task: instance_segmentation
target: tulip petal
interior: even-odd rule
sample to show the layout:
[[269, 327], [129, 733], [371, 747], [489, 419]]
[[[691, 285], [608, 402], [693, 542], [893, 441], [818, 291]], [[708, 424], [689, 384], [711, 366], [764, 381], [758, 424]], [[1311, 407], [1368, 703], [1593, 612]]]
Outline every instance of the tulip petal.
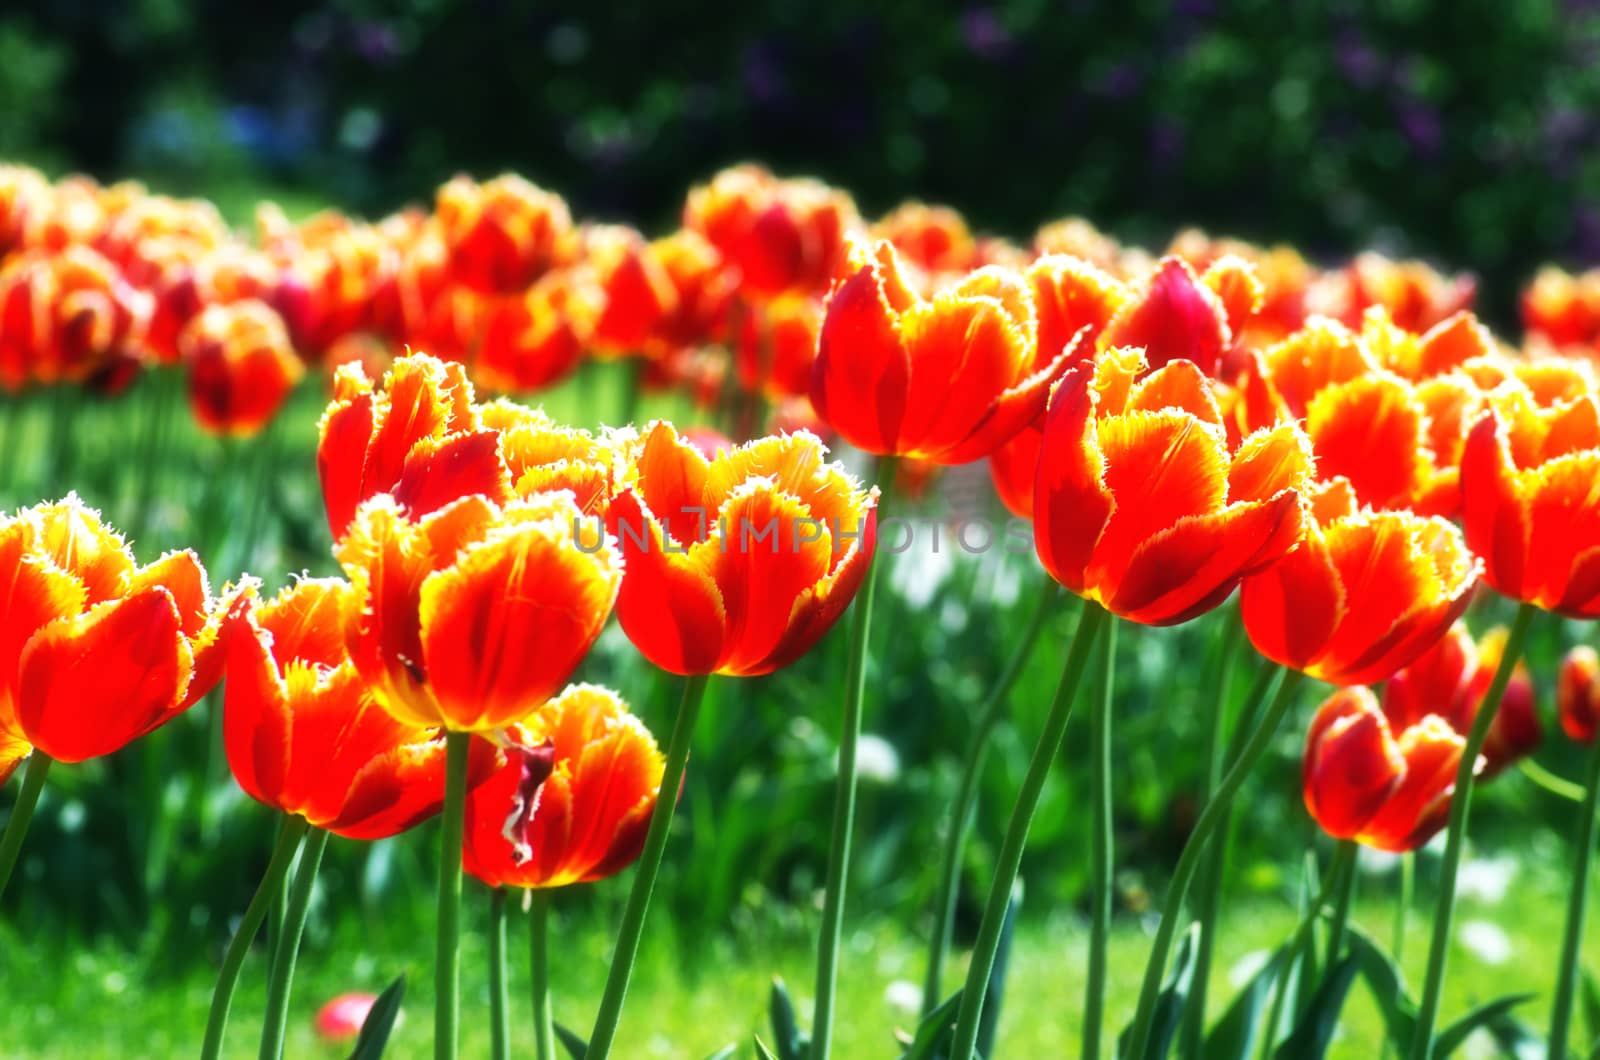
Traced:
[[1258, 652], [1277, 663], [1303, 670], [1316, 657], [1343, 620], [1347, 609], [1346, 595], [1328, 545], [1320, 533], [1308, 532], [1300, 546], [1269, 567], [1243, 581], [1241, 592], [1241, 614], [1249, 639]]
[[655, 665], [676, 674], [710, 673], [716, 668], [726, 637], [726, 614], [720, 593], [709, 572], [690, 560], [681, 546], [666, 540], [658, 524], [640, 505], [635, 495], [625, 490], [614, 502], [625, 573], [618, 601], [618, 618], [632, 643]]
[[1193, 362], [1207, 375], [1214, 376], [1230, 340], [1224, 307], [1213, 290], [1199, 282], [1186, 262], [1174, 256], [1162, 259], [1143, 294], [1125, 305], [1107, 327], [1101, 338], [1101, 347], [1128, 346], [1142, 347], [1152, 368], [1157, 368], [1179, 358]]
[[392, 491], [395, 498], [415, 520], [429, 514], [464, 496], [478, 495], [498, 504], [512, 497], [508, 472], [499, 454], [499, 434], [491, 431], [475, 431], [442, 437], [423, 437], [408, 453]]
[[190, 681], [193, 660], [170, 592], [158, 586], [94, 606], [82, 616], [59, 619], [40, 630], [24, 649], [19, 663], [17, 717], [24, 735], [38, 748], [58, 761], [75, 762], [113, 752], [168, 720], [179, 706]]
[[835, 287], [827, 303], [819, 337], [818, 356], [813, 368], [811, 398], [819, 415], [851, 443], [874, 454], [897, 453], [912, 368], [877, 265], [867, 265]]
[[1462, 523], [1468, 547], [1484, 560], [1486, 580], [1498, 591], [1514, 599], [1526, 599], [1524, 566], [1530, 532], [1530, 521], [1506, 438], [1492, 414], [1486, 414], [1474, 425], [1464, 446], [1461, 465]]
[[1378, 508], [1405, 506], [1419, 487], [1424, 432], [1421, 411], [1403, 380], [1376, 374], [1325, 389], [1314, 397], [1307, 413], [1306, 430], [1313, 443], [1319, 474], [1326, 479], [1339, 475], [1349, 480], [1361, 502]]
[[1034, 489], [1035, 543], [1042, 565], [1060, 584], [1081, 595], [1086, 587], [1086, 569], [1114, 507], [1111, 494], [1101, 480], [1105, 464], [1095, 440], [1094, 404], [1089, 391], [1094, 369], [1082, 366], [1068, 373], [1055, 388], [1046, 415]]
[[1414, 850], [1423, 845], [1444, 826], [1465, 740], [1440, 718], [1430, 717], [1401, 735], [1398, 745], [1405, 762], [1404, 778], [1379, 812], [1367, 823], [1357, 838], [1364, 844], [1397, 853]]
[[1369, 689], [1359, 686], [1337, 691], [1319, 709], [1310, 729], [1303, 761], [1303, 789], [1306, 807], [1322, 829], [1336, 838], [1355, 838], [1380, 811], [1403, 782], [1407, 763], [1390, 733], [1390, 728]]
[[1303, 490], [1313, 475], [1314, 461], [1309, 438], [1294, 424], [1283, 424], [1273, 428], [1256, 431], [1241, 442], [1234, 454], [1228, 470], [1227, 498], [1229, 502], [1266, 500], [1286, 490]]

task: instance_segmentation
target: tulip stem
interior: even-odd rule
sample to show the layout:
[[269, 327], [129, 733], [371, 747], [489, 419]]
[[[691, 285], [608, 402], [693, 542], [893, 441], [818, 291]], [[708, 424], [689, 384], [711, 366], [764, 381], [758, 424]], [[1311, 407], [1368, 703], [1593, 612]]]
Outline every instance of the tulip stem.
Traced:
[[[1409, 918], [1410, 909], [1413, 903], [1415, 883], [1415, 855], [1412, 851], [1399, 854], [1399, 870], [1398, 891], [1392, 927], [1391, 958], [1396, 968], [1402, 968]], [[1388, 1060], [1395, 1052], [1394, 1042], [1386, 1035], [1381, 1060]]]
[[[1194, 1057], [1199, 1055], [1204, 1034], [1208, 989], [1215, 948], [1215, 926], [1220, 915], [1220, 897], [1227, 852], [1232, 840], [1232, 821], [1230, 817], [1217, 841], [1209, 845], [1206, 859], [1199, 871], [1199, 893], [1197, 919], [1201, 927], [1189, 1003], [1185, 1007], [1179, 1056]], [[1220, 640], [1220, 659], [1216, 702], [1207, 731], [1205, 750], [1206, 769], [1202, 797], [1208, 799], [1220, 780], [1224, 761], [1224, 741], [1243, 633], [1242, 625], [1235, 613], [1224, 619], [1225, 630]]]
[[1111, 922], [1114, 857], [1114, 836], [1112, 814], [1112, 706], [1115, 690], [1115, 664], [1117, 624], [1111, 621], [1106, 629], [1102, 684], [1099, 695], [1093, 702], [1090, 720], [1092, 808], [1091, 843], [1091, 913], [1082, 1056], [1088, 1060], [1096, 1060], [1101, 1054], [1101, 1035], [1109, 938]]
[[53, 760], [36, 749], [30, 755], [24, 770], [22, 785], [0, 842], [0, 897], [4, 894], [18, 857], [48, 772]]
[[549, 891], [541, 888], [531, 891], [532, 908], [530, 937], [531, 957], [531, 975], [535, 1028], [536, 1060], [557, 1060], [549, 971], [548, 952]]
[[1410, 1053], [1411, 1060], [1430, 1060], [1453, 926], [1456, 887], [1476, 773], [1477, 761], [1523, 648], [1536, 608], [1524, 602], [1516, 614], [1499, 665], [1472, 724], [1458, 767], [1449, 812], [1445, 852], [1443, 856], [1426, 973]]
[[690, 749], [692, 734], [708, 681], [708, 675], [700, 674], [684, 677], [682, 696], [670, 740], [656, 804], [652, 813], [638, 869], [624, 912], [604, 992], [586, 1054], [587, 1060], [604, 1060], [610, 1054], [623, 1008], [646, 917], [673, 820]]
[[[1334, 921], [1339, 920], [1338, 903], [1341, 898], [1348, 900], [1347, 879], [1353, 875], [1355, 845], [1347, 841], [1341, 841], [1323, 876], [1311, 904], [1306, 908], [1285, 952], [1285, 960], [1275, 976], [1272, 1000], [1263, 1030], [1260, 1057], [1269, 1060], [1276, 1052], [1283, 1009], [1287, 1001], [1289, 983], [1297, 964], [1306, 959], [1314, 928], [1320, 917], [1321, 911], [1332, 897], [1336, 902]], [[1330, 940], [1328, 961], [1331, 967], [1336, 952], [1333, 945], [1334, 928], [1330, 926]], [[1343, 926], [1338, 924], [1337, 930], [1342, 944]]]
[[1123, 1055], [1138, 1060], [1147, 1055], [1156, 1002], [1178, 924], [1186, 892], [1210, 837], [1228, 818], [1234, 796], [1272, 740], [1294, 700], [1303, 678], [1301, 671], [1287, 671], [1272, 700], [1202, 812], [1179, 857], [1164, 905], [1163, 913], [1146, 967], [1130, 1038], [1130, 1049]]
[[987, 988], [1029, 829], [1051, 767], [1058, 755], [1085, 667], [1099, 631], [1112, 619], [1109, 613], [1095, 602], [1085, 600], [1052, 705], [1022, 784], [1001, 847], [961, 999], [950, 1058], [966, 1060], [974, 1055]]
[[509, 1060], [510, 1054], [509, 1004], [508, 999], [506, 938], [507, 904], [505, 886], [491, 888], [489, 899], [488, 963], [489, 967], [491, 1057], [495, 1060]]
[[260, 1060], [278, 1060], [282, 1056], [285, 1040], [288, 1008], [297, 957], [303, 935], [315, 882], [330, 835], [326, 830], [313, 827], [308, 831], [290, 892], [272, 961], [263, 1036], [259, 1054]]
[[201, 1056], [202, 1060], [215, 1060], [220, 1054], [234, 991], [245, 956], [265, 917], [273, 896], [278, 890], [308, 827], [304, 819], [296, 816], [281, 831], [265, 872], [226, 951], [214, 991]]
[[948, 826], [935, 908], [935, 924], [930, 943], [929, 961], [922, 998], [922, 1015], [927, 1016], [941, 1001], [944, 959], [949, 946], [961, 871], [962, 857], [978, 785], [992, 732], [1005, 713], [1011, 691], [1025, 666], [1061, 592], [1058, 582], [1046, 575], [1037, 602], [1021, 638], [979, 712], [970, 740]]
[[1330, 967], [1336, 962], [1342, 949], [1348, 924], [1355, 886], [1358, 849], [1354, 840], [1340, 840], [1335, 857], [1335, 864], [1342, 867], [1342, 873], [1338, 879], [1338, 888], [1334, 895], [1334, 901], [1326, 949], [1326, 961]]
[[459, 945], [462, 884], [462, 859], [465, 800], [471, 733], [451, 731], [447, 735], [447, 763], [445, 797], [442, 816], [437, 915], [435, 1042], [435, 1060], [455, 1060], [458, 1048], [459, 1007]]
[[1596, 838], [1596, 810], [1600, 795], [1600, 740], [1595, 740], [1590, 753], [1583, 807], [1579, 814], [1575, 839], [1577, 849], [1572, 871], [1572, 883], [1563, 941], [1561, 961], [1548, 1041], [1548, 1056], [1553, 1060], [1563, 1060], [1567, 1055], [1567, 1043], [1579, 971], [1579, 952], [1585, 921], [1591, 857]]
[[[834, 1021], [840, 943], [857, 793], [857, 755], [862, 717], [871, 624], [876, 591], [884, 561], [875, 555], [853, 607], [846, 675], [830, 847], [822, 918], [819, 931], [811, 1047], [811, 1060], [828, 1060]], [[874, 472], [880, 488], [876, 514], [881, 517], [888, 507], [899, 465], [894, 457], [880, 455]]]

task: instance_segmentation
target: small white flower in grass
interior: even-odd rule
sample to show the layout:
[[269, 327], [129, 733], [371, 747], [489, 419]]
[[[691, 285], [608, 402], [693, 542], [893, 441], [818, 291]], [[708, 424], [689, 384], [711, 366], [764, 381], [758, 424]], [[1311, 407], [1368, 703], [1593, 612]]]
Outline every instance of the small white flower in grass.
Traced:
[[885, 1000], [889, 1007], [899, 1015], [910, 1016], [919, 1013], [922, 997], [922, 990], [918, 985], [906, 980], [896, 980], [889, 983], [885, 990]]
[[1497, 904], [1504, 898], [1518, 870], [1516, 859], [1505, 856], [1498, 856], [1492, 858], [1472, 859], [1463, 864], [1458, 875], [1457, 890], [1459, 896], [1467, 897], [1489, 904]]
[[857, 750], [857, 765], [859, 777], [863, 780], [885, 784], [893, 783], [900, 775], [900, 760], [897, 750], [885, 739], [872, 733], [863, 733], [859, 740]]

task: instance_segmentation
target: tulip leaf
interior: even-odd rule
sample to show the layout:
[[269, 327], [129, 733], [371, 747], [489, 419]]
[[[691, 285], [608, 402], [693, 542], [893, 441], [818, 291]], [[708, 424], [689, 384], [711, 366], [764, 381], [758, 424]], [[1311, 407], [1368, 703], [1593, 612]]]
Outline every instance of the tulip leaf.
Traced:
[[1346, 941], [1351, 956], [1358, 961], [1362, 976], [1383, 1017], [1389, 1041], [1395, 1045], [1403, 1056], [1410, 1047], [1416, 1024], [1417, 1012], [1415, 1003], [1407, 993], [1402, 974], [1391, 958], [1367, 935], [1353, 924], [1347, 928]]
[[737, 1043], [730, 1043], [706, 1057], [705, 1060], [730, 1060], [736, 1055], [737, 1049]]
[[406, 977], [403, 972], [379, 995], [363, 1022], [350, 1060], [379, 1060], [382, 1056], [400, 1013], [405, 991]]
[[1508, 1014], [1503, 1013], [1488, 1021], [1487, 1029], [1499, 1047], [1501, 1055], [1509, 1060], [1546, 1060], [1547, 1045], [1543, 1038], [1525, 1024]]
[[1263, 1010], [1271, 997], [1272, 989], [1286, 956], [1286, 948], [1279, 947], [1241, 990], [1205, 1040], [1203, 1052], [1204, 1060], [1246, 1060], [1256, 1054]]
[[1361, 966], [1359, 957], [1353, 955], [1344, 958], [1332, 966], [1312, 994], [1303, 1015], [1289, 1037], [1281, 1043], [1274, 1055], [1280, 1060], [1320, 1060], [1325, 1054], [1334, 1034], [1340, 1013]]
[[899, 1060], [937, 1060], [947, 1054], [950, 1038], [959, 1009], [962, 992], [958, 990], [920, 1021], [914, 1036], [902, 1042], [905, 1050]]
[[1600, 986], [1588, 970], [1582, 970], [1580, 999], [1583, 1009], [1585, 1024], [1591, 1039], [1600, 1039]]
[[1502, 997], [1478, 1007], [1440, 1031], [1435, 1038], [1434, 1055], [1445, 1058], [1460, 1047], [1474, 1031], [1488, 1026], [1492, 1021], [1508, 1014], [1512, 1008], [1536, 997], [1534, 993], [1522, 993]]
[[579, 1034], [557, 1022], [554, 1026], [554, 1032], [573, 1060], [584, 1060], [587, 1052], [588, 1044]]
[[1022, 903], [1023, 888], [1021, 879], [1017, 879], [1014, 883], [1003, 922], [993, 964], [989, 974], [976, 1043], [976, 1050], [979, 1056], [991, 1056], [997, 1032], [1016, 920]]
[[[1153, 1014], [1147, 1055], [1139, 1060], [1164, 1060], [1180, 1024], [1192, 983], [1198, 949], [1197, 943], [1201, 926], [1197, 923], [1191, 925], [1180, 942], [1173, 960], [1172, 970], [1157, 998]], [[1136, 1060], [1127, 1054], [1130, 1047], [1127, 1037], [1132, 1027], [1127, 1027], [1118, 1035], [1117, 1056], [1122, 1060]]]
[[792, 1001], [785, 984], [781, 978], [774, 977], [769, 997], [770, 1018], [773, 1030], [777, 1060], [804, 1060], [809, 1050], [809, 1037], [800, 1029]]
[[763, 1041], [757, 1034], [754, 1038], [754, 1044], [757, 1060], [779, 1060], [779, 1058]]

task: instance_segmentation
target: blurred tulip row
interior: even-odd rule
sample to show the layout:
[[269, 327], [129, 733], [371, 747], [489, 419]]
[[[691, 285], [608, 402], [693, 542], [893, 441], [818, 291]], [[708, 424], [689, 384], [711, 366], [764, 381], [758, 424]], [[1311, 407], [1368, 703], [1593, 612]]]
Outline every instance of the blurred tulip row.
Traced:
[[[906, 1057], [1005, 1056], [992, 1015], [1028, 832], [1081, 690], [1091, 689], [1091, 934], [1082, 1055], [1103, 1056], [1113, 845], [1117, 638], [1226, 610], [1220, 654], [1269, 661], [1230, 728], [1218, 693], [1207, 799], [1176, 863], [1121, 1056], [1320, 1055], [1344, 993], [1372, 950], [1348, 922], [1356, 844], [1405, 855], [1445, 833], [1426, 978], [1390, 1036], [1411, 1060], [1428, 1060], [1511, 1006], [1487, 1006], [1440, 1026], [1455, 895], [1474, 787], [1525, 761], [1545, 737], [1524, 646], [1541, 614], [1600, 618], [1600, 279], [1545, 272], [1525, 292], [1526, 341], [1509, 346], [1472, 316], [1473, 280], [1370, 254], [1324, 271], [1295, 253], [1184, 232], [1161, 257], [1120, 245], [1078, 219], [1045, 225], [1029, 250], [971, 233], [955, 211], [911, 203], [868, 225], [843, 191], [743, 165], [689, 192], [681, 230], [653, 241], [620, 225], [575, 225], [562, 199], [515, 177], [444, 184], [433, 205], [369, 224], [328, 213], [298, 224], [263, 206], [253, 242], [229, 230], [209, 205], [0, 168], [0, 380], [9, 388], [120, 390], [141, 370], [184, 371], [195, 420], [207, 431], [245, 437], [268, 427], [309, 365], [329, 375], [315, 463], [339, 578], [303, 579], [271, 597], [245, 572], [216, 588], [192, 548], [138, 561], [113, 523], [68, 492], [0, 519], [0, 780], [22, 773], [0, 848], [3, 891], [50, 768], [113, 754], [224, 687], [219, 724], [228, 765], [241, 790], [283, 816], [275, 851], [222, 964], [202, 1056], [220, 1055], [234, 988], [258, 929], [274, 917], [261, 1056], [281, 1057], [296, 953], [327, 836], [373, 841], [441, 816], [436, 953], [435, 1055], [457, 1055], [462, 869], [493, 889], [492, 1023], [495, 1056], [509, 1055], [505, 892], [531, 892], [536, 1048], [553, 1058], [546, 892], [636, 868], [585, 1057], [611, 1055], [709, 680], [756, 678], [796, 663], [849, 612], [846, 662], [824, 702], [843, 717], [809, 1030], [780, 1019], [770, 1056], [830, 1056], [852, 858], [860, 730], [874, 703], [870, 642], [880, 522], [905, 511], [938, 469], [986, 461], [1000, 502], [1031, 525], [1043, 617], [1060, 587], [1082, 600], [1053, 700], [1000, 842], [963, 986], [947, 996], [944, 970], [975, 779], [1015, 678], [1047, 623], [1032, 622], [973, 715], [961, 789], [949, 810], [922, 1008]], [[1235, 797], [1298, 704], [1306, 677], [1333, 687], [1304, 726], [1303, 804], [1337, 849], [1296, 936], [1264, 970], [1243, 1051], [1213, 1050], [1204, 994]], [[571, 681], [612, 615], [641, 657], [681, 681], [679, 708], [663, 749], [612, 690]], [[1570, 909], [1544, 1049], [1564, 1059], [1572, 1033], [1600, 764], [1578, 783], [1547, 780], [1576, 799]], [[596, 432], [564, 424], [512, 398], [551, 387], [592, 355], [627, 380], [623, 415]], [[1600, 663], [1579, 643], [1555, 675], [1562, 729], [1594, 744]], [[715, 427], [636, 420], [638, 394], [653, 387], [684, 393]], [[1493, 593], [1517, 608], [1509, 628], [1469, 630], [1468, 604]]]

